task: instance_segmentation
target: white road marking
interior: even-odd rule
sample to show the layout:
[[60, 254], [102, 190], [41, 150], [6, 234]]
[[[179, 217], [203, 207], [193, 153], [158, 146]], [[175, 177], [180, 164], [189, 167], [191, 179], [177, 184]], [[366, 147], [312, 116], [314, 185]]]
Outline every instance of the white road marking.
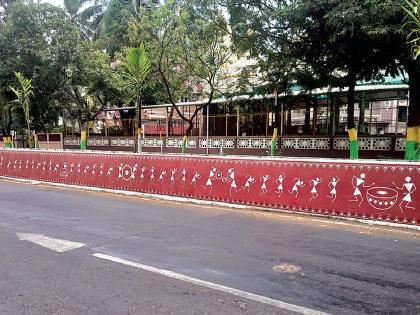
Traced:
[[94, 253], [93, 256], [106, 260], [137, 268], [172, 278], [190, 283], [208, 288], [237, 296], [258, 302], [274, 306], [286, 310], [309, 315], [327, 315], [327, 313], [296, 305], [273, 299], [263, 296], [247, 292], [221, 285], [195, 278], [171, 271], [135, 262], [101, 253]]
[[75, 242], [66, 240], [51, 238], [41, 234], [23, 233], [16, 233], [17, 237], [21, 240], [29, 241], [54, 251], [62, 253], [71, 250], [82, 247], [86, 244]]

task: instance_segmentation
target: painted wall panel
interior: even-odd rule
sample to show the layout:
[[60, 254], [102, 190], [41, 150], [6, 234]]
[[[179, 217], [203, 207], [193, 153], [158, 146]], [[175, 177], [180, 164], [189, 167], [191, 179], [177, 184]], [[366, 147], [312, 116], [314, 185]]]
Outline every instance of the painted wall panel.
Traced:
[[420, 163], [302, 159], [284, 159], [224, 157], [214, 157], [158, 155], [139, 155], [129, 154], [57, 152], [17, 150], [0, 150], [0, 175], [11, 177], [79, 185], [143, 192], [274, 208], [331, 215], [380, 220], [419, 225], [420, 219], [420, 194], [417, 187], [420, 183]]

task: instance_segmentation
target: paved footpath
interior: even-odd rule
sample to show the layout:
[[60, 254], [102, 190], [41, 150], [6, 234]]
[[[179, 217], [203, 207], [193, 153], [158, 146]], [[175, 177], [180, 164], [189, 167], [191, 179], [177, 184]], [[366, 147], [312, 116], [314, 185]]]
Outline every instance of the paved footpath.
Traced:
[[275, 214], [173, 203], [69, 189], [62, 189], [11, 182], [1, 180], [0, 185], [0, 314], [323, 314], [373, 314], [377, 313], [420, 314], [420, 231], [401, 230], [298, 215]]

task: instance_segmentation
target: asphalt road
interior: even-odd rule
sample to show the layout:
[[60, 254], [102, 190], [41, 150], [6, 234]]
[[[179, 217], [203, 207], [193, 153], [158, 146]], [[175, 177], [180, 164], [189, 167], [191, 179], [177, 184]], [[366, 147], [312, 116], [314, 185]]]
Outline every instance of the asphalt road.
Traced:
[[[299, 215], [275, 214], [173, 203], [69, 189], [63, 189], [0, 181], [0, 314], [273, 314], [314, 313], [318, 311], [335, 314], [373, 314], [377, 313], [420, 314], [420, 232], [371, 226]], [[55, 242], [52, 238], [81, 243], [77, 248], [61, 252], [53, 249]], [[115, 262], [100, 258], [97, 254], [115, 257]], [[30, 233], [28, 240], [22, 240], [22, 233]], [[36, 244], [37, 234], [44, 238]]]

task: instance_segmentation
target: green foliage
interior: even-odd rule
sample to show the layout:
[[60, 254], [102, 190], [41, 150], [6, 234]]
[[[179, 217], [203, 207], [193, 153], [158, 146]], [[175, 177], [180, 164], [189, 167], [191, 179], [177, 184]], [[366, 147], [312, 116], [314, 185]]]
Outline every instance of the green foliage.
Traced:
[[135, 8], [132, 1], [120, 0], [110, 0], [110, 1], [105, 11], [102, 19], [99, 25], [97, 45], [102, 49], [106, 50], [108, 54], [112, 57], [128, 43], [128, 28], [129, 22], [135, 15]]
[[97, 28], [103, 16], [103, 13], [105, 8], [105, 4], [103, 0], [64, 0], [64, 8], [70, 19], [80, 30], [81, 34], [84, 39], [91, 39], [95, 34]]
[[17, 98], [16, 101], [21, 105], [24, 112], [27, 128], [28, 134], [30, 134], [31, 127], [30, 106], [30, 97], [34, 95], [33, 92], [32, 80], [25, 78], [23, 74], [19, 72], [15, 72], [15, 75], [18, 82], [18, 87], [14, 88], [10, 86], [10, 88], [13, 92]]
[[384, 74], [395, 75], [410, 63], [407, 58], [407, 46], [402, 40], [406, 35], [402, 25], [401, 9], [398, 0], [309, 0], [277, 1], [265, 0], [246, 2], [235, 0], [225, 0], [231, 17], [231, 25], [235, 40], [235, 45], [242, 51], [257, 59], [260, 70], [264, 72], [269, 82], [280, 82], [286, 89], [288, 81], [295, 81], [309, 89], [328, 85], [348, 87], [348, 127], [354, 127], [354, 86], [358, 80], [380, 79]]
[[77, 120], [81, 126], [87, 122], [95, 119], [104, 108], [113, 104], [118, 104], [124, 96], [121, 93], [123, 82], [116, 72], [111, 67], [108, 55], [103, 52], [94, 49], [87, 41], [76, 46], [76, 50], [71, 63], [66, 70], [66, 75], [60, 86], [56, 92], [57, 96], [62, 102], [62, 114], [71, 120]]
[[144, 83], [151, 69], [151, 63], [146, 53], [145, 47], [143, 43], [137, 48], [131, 48], [127, 49], [126, 54], [124, 65], [126, 69], [127, 73], [126, 77], [128, 82], [132, 85], [134, 89], [140, 93]]
[[406, 6], [403, 6], [403, 10], [404, 10], [408, 18], [408, 20], [404, 26], [408, 27], [411, 31], [408, 36], [411, 45], [413, 50], [413, 54], [416, 59], [420, 54], [420, 0], [414, 1], [416, 0], [405, 0]]
[[2, 99], [2, 109], [6, 114], [7, 119], [1, 120], [3, 132], [8, 133], [10, 128], [19, 129], [26, 125], [23, 110], [19, 109], [11, 110], [10, 103], [15, 96], [8, 86], [14, 86], [16, 78], [14, 72], [19, 72], [32, 79], [34, 95], [31, 100], [32, 127], [36, 130], [45, 130], [57, 124], [60, 104], [56, 96], [56, 92], [66, 74], [66, 69], [71, 62], [75, 47], [80, 38], [77, 28], [70, 22], [62, 10], [47, 4], [23, 4], [18, 1], [6, 7], [4, 18], [1, 22], [0, 33], [0, 90], [0, 99]]
[[31, 100], [31, 127], [38, 131], [51, 129], [57, 127], [58, 117], [62, 116], [78, 121], [82, 124], [95, 118], [104, 107], [113, 104], [118, 104], [123, 97], [121, 93], [123, 85], [120, 78], [111, 67], [108, 55], [93, 48], [91, 43], [81, 39], [79, 29], [68, 19], [63, 10], [46, 4], [38, 5], [17, 3], [7, 7], [4, 19], [0, 28], [0, 73], [0, 111], [2, 115], [0, 121], [2, 132], [8, 134], [11, 129], [20, 129], [26, 125], [24, 111], [20, 108], [13, 108], [11, 101], [16, 97], [8, 87], [15, 84], [15, 77], [14, 72], [19, 72], [32, 79], [33, 93]]
[[176, 104], [180, 100], [188, 99], [193, 92], [197, 93], [211, 101], [220, 88], [222, 69], [228, 62], [232, 55], [231, 44], [229, 46], [226, 22], [222, 13], [215, 1], [196, 0], [192, 1], [176, 1], [170, 0], [158, 7], [149, 10], [140, 8], [138, 19], [130, 21], [130, 40], [134, 46], [143, 41], [150, 56], [153, 70], [149, 84], [155, 88], [155, 98], [163, 102], [171, 103], [173, 108], [182, 119], [190, 124], [186, 134], [190, 133], [193, 127], [193, 120], [202, 107], [197, 107], [196, 111], [189, 117], [184, 116]]

